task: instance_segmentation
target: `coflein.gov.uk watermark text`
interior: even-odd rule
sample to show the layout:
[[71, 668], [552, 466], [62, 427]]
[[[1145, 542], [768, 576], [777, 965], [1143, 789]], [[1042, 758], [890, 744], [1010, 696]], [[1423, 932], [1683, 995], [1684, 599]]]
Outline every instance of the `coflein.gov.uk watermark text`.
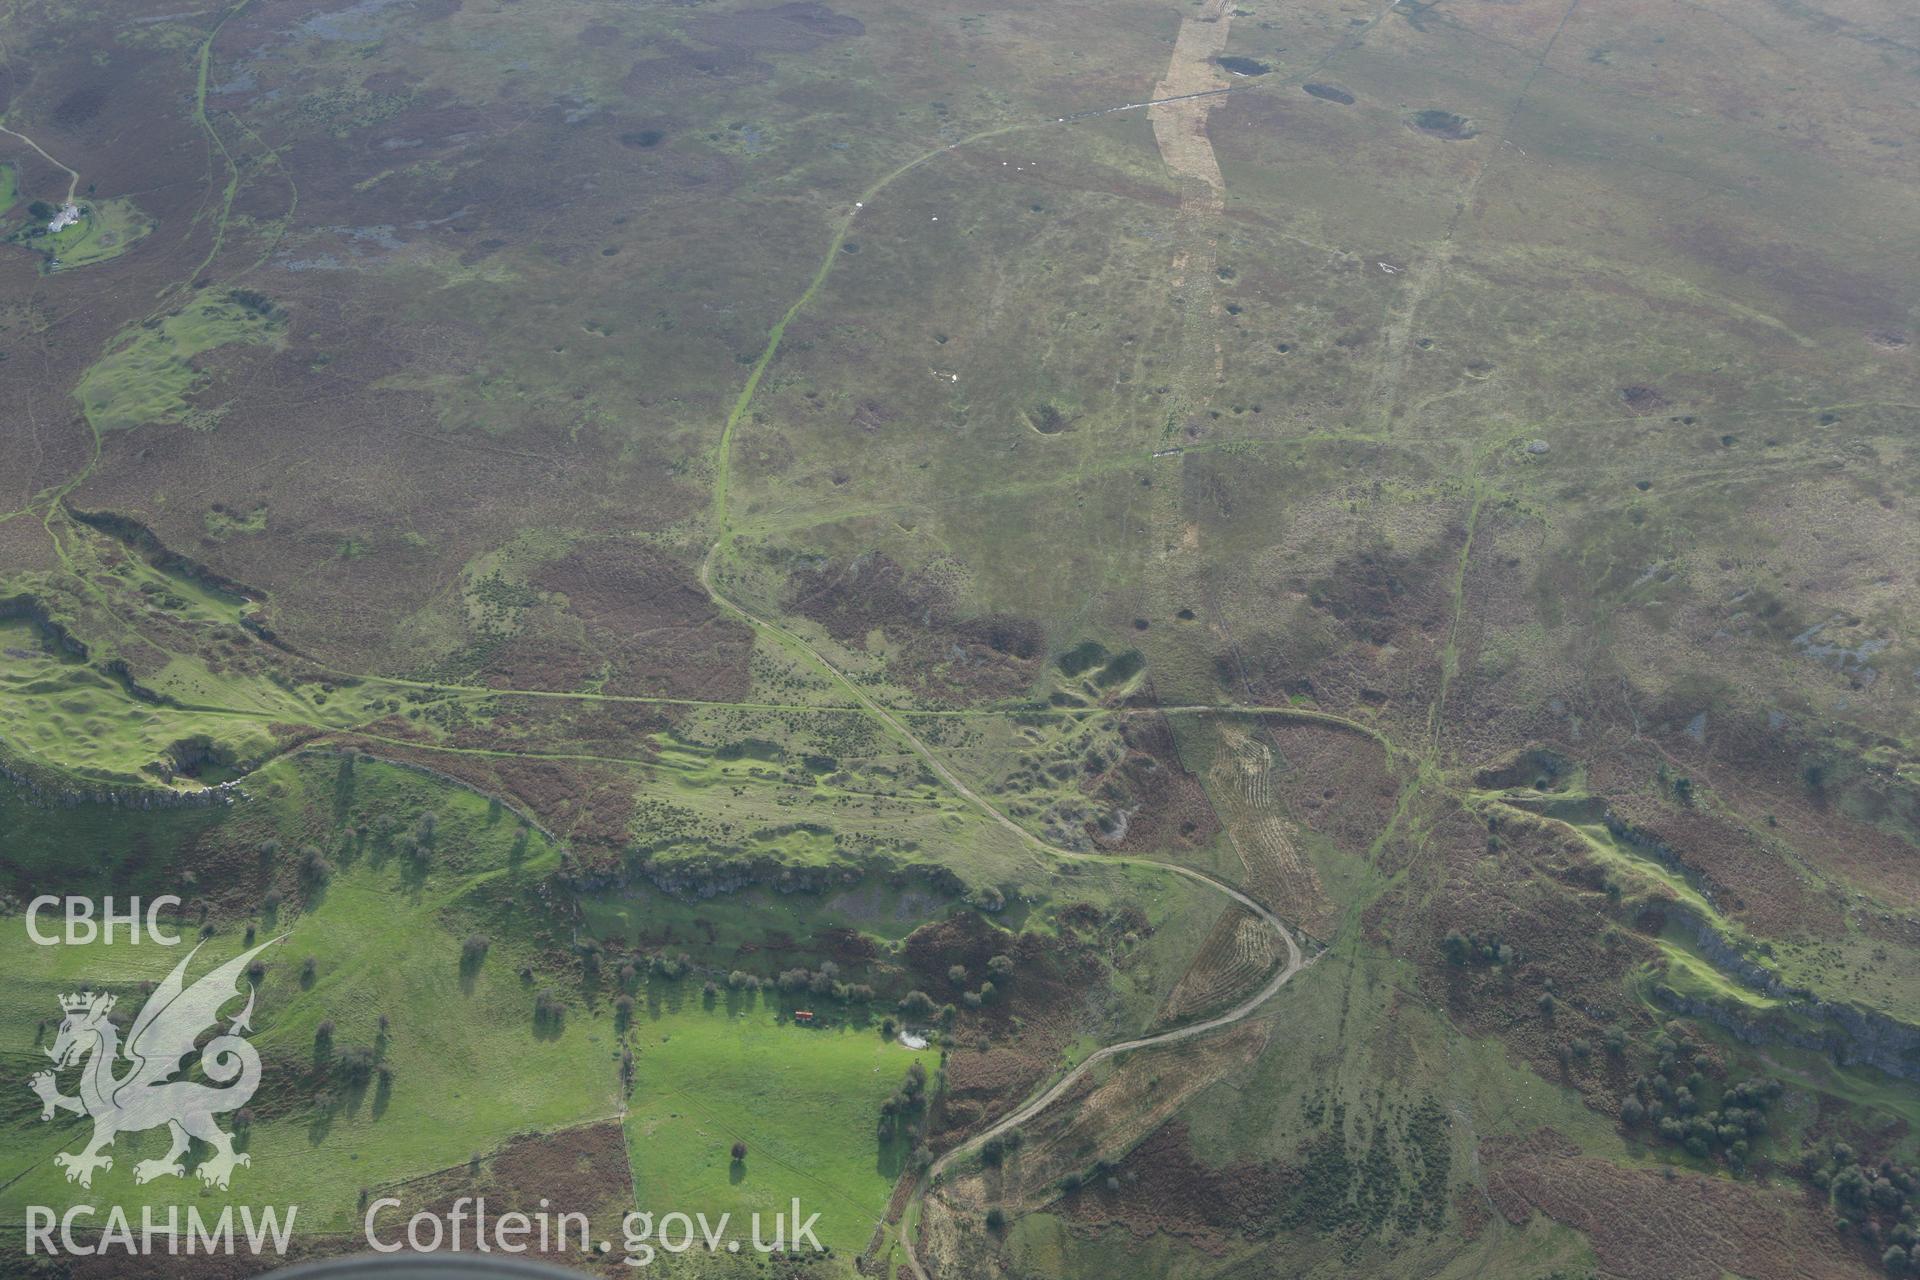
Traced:
[[368, 1247], [379, 1253], [463, 1251], [611, 1254], [617, 1247], [626, 1266], [645, 1267], [662, 1253], [679, 1254], [701, 1249], [711, 1252], [770, 1254], [825, 1251], [814, 1230], [821, 1216], [816, 1212], [804, 1215], [799, 1199], [790, 1201], [790, 1210], [767, 1216], [755, 1211], [743, 1225], [724, 1212], [712, 1219], [705, 1213], [633, 1211], [621, 1217], [619, 1242], [593, 1239], [588, 1216], [578, 1212], [550, 1212], [544, 1197], [535, 1212], [491, 1212], [484, 1198], [460, 1197], [444, 1210], [416, 1212], [402, 1223], [380, 1221], [384, 1211], [402, 1208], [400, 1200], [385, 1196], [370, 1203], [363, 1222]]
[[[462, 1251], [511, 1254], [611, 1254], [617, 1249], [627, 1267], [648, 1267], [663, 1253], [711, 1252], [772, 1254], [825, 1251], [816, 1234], [819, 1213], [804, 1214], [799, 1199], [770, 1216], [755, 1212], [740, 1224], [729, 1214], [633, 1211], [620, 1218], [619, 1240], [595, 1239], [586, 1213], [552, 1210], [544, 1197], [535, 1211], [493, 1211], [482, 1198], [459, 1197], [443, 1210], [422, 1210], [400, 1221], [390, 1211], [403, 1208], [401, 1200], [384, 1196], [370, 1203], [362, 1222], [365, 1248], [378, 1253]], [[225, 1207], [216, 1215], [195, 1206], [145, 1206], [132, 1213], [120, 1205], [101, 1209], [85, 1204], [62, 1209], [28, 1206], [24, 1248], [31, 1257], [285, 1255], [299, 1207]]]

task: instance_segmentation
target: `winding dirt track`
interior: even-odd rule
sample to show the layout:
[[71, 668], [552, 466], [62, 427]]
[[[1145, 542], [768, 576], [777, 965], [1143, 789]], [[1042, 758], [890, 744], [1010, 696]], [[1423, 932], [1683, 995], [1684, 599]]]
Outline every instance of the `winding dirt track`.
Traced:
[[[912, 1240], [920, 1201], [948, 1168], [994, 1137], [1034, 1117], [1064, 1095], [1101, 1062], [1132, 1051], [1180, 1042], [1235, 1024], [1252, 1015], [1308, 964], [1291, 932], [1271, 910], [1236, 887], [1190, 867], [1156, 860], [1084, 853], [1053, 846], [1019, 825], [961, 779], [890, 709], [876, 701], [798, 633], [755, 614], [723, 594], [714, 584], [713, 569], [730, 541], [727, 513], [733, 437], [789, 322], [808, 304], [830, 271], [858, 210], [898, 177], [937, 155], [1023, 126], [1016, 126], [974, 135], [918, 157], [871, 185], [843, 220], [810, 286], [778, 322], [728, 417], [718, 447], [712, 506], [718, 537], [700, 566], [699, 582], [717, 605], [817, 666], [963, 800], [1013, 835], [1020, 844], [1056, 859], [1153, 866], [1212, 888], [1271, 927], [1286, 947], [1287, 961], [1254, 993], [1226, 1012], [1158, 1033], [1110, 1044], [1092, 1053], [1015, 1110], [934, 1161], [914, 1187], [903, 1209], [899, 1239], [905, 1260], [918, 1280], [930, 1280]], [[1231, 11], [1226, 0], [1209, 0], [1200, 13], [1183, 19], [1169, 71], [1148, 101], [1109, 110], [1151, 109], [1157, 143], [1170, 170], [1183, 181], [1183, 213], [1201, 222], [1211, 222], [1224, 208], [1224, 188], [1206, 131], [1206, 117], [1222, 89], [1214, 59], [1225, 46]]]
[[[722, 545], [717, 542], [700, 568], [700, 583], [717, 605], [787, 646], [809, 657], [929, 767], [954, 792], [1029, 847], [1053, 857], [1068, 860], [1153, 866], [1208, 886], [1257, 916], [1275, 931], [1286, 947], [1288, 959], [1256, 993], [1226, 1012], [1156, 1034], [1110, 1044], [1094, 1052], [1037, 1095], [966, 1142], [946, 1152], [929, 1167], [908, 1199], [902, 1222], [909, 1222], [919, 1201], [948, 1167], [993, 1137], [1029, 1120], [1057, 1100], [1098, 1063], [1130, 1051], [1178, 1042], [1237, 1023], [1255, 1012], [1308, 964], [1291, 932], [1271, 910], [1231, 885], [1192, 868], [1158, 860], [1085, 853], [1052, 846], [1013, 821], [963, 781], [894, 714], [871, 697], [801, 636], [744, 608], [721, 593], [712, 582], [711, 566]], [[919, 1280], [930, 1280], [913, 1247], [910, 1229], [902, 1229], [900, 1239], [905, 1258]]]

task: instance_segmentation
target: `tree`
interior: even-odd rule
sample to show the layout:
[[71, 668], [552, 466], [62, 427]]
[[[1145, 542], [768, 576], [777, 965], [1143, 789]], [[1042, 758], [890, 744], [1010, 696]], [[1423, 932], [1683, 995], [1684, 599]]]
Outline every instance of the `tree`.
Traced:
[[989, 1208], [985, 1216], [985, 1224], [988, 1230], [997, 1234], [1005, 1229], [1005, 1216], [1003, 1211], [999, 1206]]
[[372, 1051], [366, 1047], [356, 1046], [345, 1050], [335, 1059], [335, 1073], [351, 1086], [363, 1086], [371, 1079], [376, 1064]]
[[1899, 1245], [1890, 1245], [1882, 1256], [1882, 1266], [1889, 1276], [1906, 1276], [1911, 1268], [1911, 1257], [1909, 1250]]
[[937, 1007], [931, 997], [923, 991], [916, 989], [910, 991], [899, 1002], [898, 1007], [901, 1012], [913, 1016], [927, 1016]]
[[1646, 1119], [1646, 1109], [1639, 1099], [1630, 1095], [1621, 1102], [1620, 1117], [1623, 1124], [1629, 1128], [1636, 1128]]
[[1469, 940], [1457, 930], [1449, 932], [1444, 939], [1443, 947], [1450, 962], [1457, 966], [1466, 964], [1469, 956]]
[[968, 979], [968, 971], [964, 965], [956, 963], [950, 966], [947, 973], [950, 982], [956, 986], [964, 986]]
[[733, 1163], [740, 1163], [744, 1161], [748, 1152], [747, 1145], [742, 1141], [736, 1140], [732, 1145], [730, 1154]]
[[476, 966], [486, 954], [490, 947], [490, 939], [486, 934], [477, 932], [467, 936], [462, 945], [462, 963], [469, 967]]
[[998, 954], [989, 959], [987, 967], [990, 974], [997, 978], [1004, 980], [1012, 975], [1014, 968], [1014, 963], [1011, 958], [1003, 954]]
[[324, 886], [331, 878], [334, 872], [333, 865], [325, 858], [317, 847], [309, 845], [302, 850], [301, 877], [311, 887], [317, 888]]

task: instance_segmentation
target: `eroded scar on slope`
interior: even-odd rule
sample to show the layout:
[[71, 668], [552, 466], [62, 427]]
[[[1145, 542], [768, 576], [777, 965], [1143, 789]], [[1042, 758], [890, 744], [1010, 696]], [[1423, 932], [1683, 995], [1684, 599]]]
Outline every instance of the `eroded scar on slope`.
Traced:
[[[1200, 11], [1182, 19], [1167, 72], [1151, 94], [1156, 102], [1148, 111], [1157, 147], [1180, 188], [1180, 233], [1172, 265], [1171, 288], [1183, 307], [1181, 363], [1186, 373], [1181, 401], [1188, 414], [1198, 413], [1224, 377], [1224, 354], [1219, 335], [1221, 308], [1213, 290], [1219, 216], [1224, 210], [1224, 182], [1208, 133], [1208, 118], [1219, 96], [1191, 97], [1229, 87], [1217, 60], [1226, 45], [1231, 23], [1230, 0], [1208, 0]], [[1201, 373], [1202, 352], [1211, 349], [1211, 372]]]

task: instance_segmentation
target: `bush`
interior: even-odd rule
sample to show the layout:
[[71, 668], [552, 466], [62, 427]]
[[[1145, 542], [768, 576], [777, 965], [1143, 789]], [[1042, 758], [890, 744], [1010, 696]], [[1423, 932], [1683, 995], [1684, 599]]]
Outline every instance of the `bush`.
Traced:
[[366, 1084], [372, 1077], [376, 1065], [373, 1052], [366, 1047], [356, 1046], [342, 1052], [335, 1060], [335, 1073], [349, 1085], [358, 1086]]
[[303, 880], [312, 887], [324, 886], [332, 877], [335, 868], [317, 847], [309, 845], [302, 850], [301, 868], [300, 873]]
[[1004, 980], [1012, 975], [1014, 968], [1014, 964], [1010, 957], [1000, 954], [990, 958], [987, 967], [990, 974], [997, 978]]
[[485, 956], [490, 947], [490, 939], [486, 934], [477, 932], [469, 935], [462, 943], [462, 962], [468, 966], [476, 965]]
[[965, 966], [957, 963], [950, 966], [947, 972], [948, 979], [954, 986], [965, 986], [969, 975]]

